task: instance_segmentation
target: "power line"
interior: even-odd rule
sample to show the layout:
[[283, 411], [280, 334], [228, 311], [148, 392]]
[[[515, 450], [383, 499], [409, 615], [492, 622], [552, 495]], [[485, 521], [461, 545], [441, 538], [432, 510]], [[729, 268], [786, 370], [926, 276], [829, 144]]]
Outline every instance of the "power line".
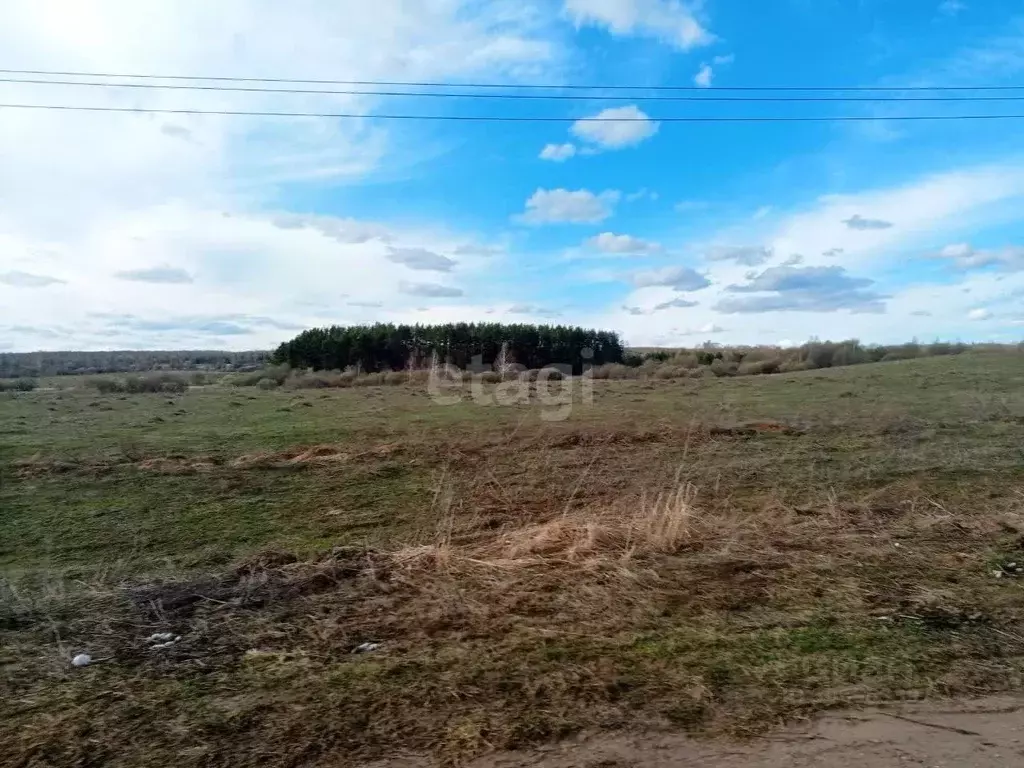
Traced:
[[169, 90], [290, 94], [344, 95], [386, 97], [415, 97], [504, 100], [554, 100], [577, 101], [608, 100], [622, 101], [625, 97], [632, 101], [716, 102], [973, 102], [996, 101], [1024, 101], [1024, 95], [966, 96], [923, 96], [911, 97], [889, 96], [742, 96], [648, 95], [590, 95], [534, 93], [429, 92], [407, 92], [367, 90], [310, 89], [157, 83], [124, 83], [0, 77], [0, 83]]
[[139, 113], [191, 115], [351, 119], [493, 122], [598, 123], [659, 122], [672, 123], [768, 123], [904, 121], [1006, 120], [1024, 119], [1024, 114], [919, 115], [886, 117], [882, 116], [686, 116], [673, 116], [660, 118], [622, 117], [593, 117], [575, 118], [571, 117], [474, 115], [365, 114], [351, 113], [180, 109], [24, 104], [0, 104], [0, 109], [46, 110], [121, 113]]
[[0, 74], [11, 75], [31, 75], [65, 77], [90, 77], [159, 80], [197, 80], [223, 82], [282, 83], [326, 85], [427, 88], [541, 89], [634, 91], [638, 90], [661, 91], [758, 91], [762, 92], [781, 91], [813, 91], [817, 92], [838, 91], [866, 92], [903, 91], [1024, 91], [1024, 85], [998, 86], [843, 86], [714, 86], [707, 88], [696, 86], [604, 85], [574, 84], [535, 84], [431, 82], [372, 80], [312, 79], [268, 77], [168, 75], [37, 70], [0, 69]]

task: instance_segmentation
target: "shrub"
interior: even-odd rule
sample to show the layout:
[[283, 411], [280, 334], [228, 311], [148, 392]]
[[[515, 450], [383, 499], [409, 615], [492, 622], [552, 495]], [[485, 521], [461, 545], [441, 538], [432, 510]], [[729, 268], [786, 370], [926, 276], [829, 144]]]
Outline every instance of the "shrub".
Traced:
[[594, 367], [590, 372], [591, 376], [595, 379], [624, 379], [636, 377], [636, 369], [623, 364], [612, 363]]
[[262, 378], [257, 382], [257, 387], [262, 390], [270, 390], [278, 388], [280, 386], [277, 381], [271, 378]]
[[623, 364], [629, 367], [634, 368], [640, 367], [644, 361], [644, 357], [639, 354], [630, 352], [625, 355], [623, 359]]
[[695, 353], [681, 352], [673, 355], [670, 362], [679, 367], [690, 370], [697, 368], [701, 365], [700, 364]]
[[187, 378], [183, 375], [171, 373], [162, 373], [143, 376], [130, 376], [119, 379], [107, 377], [100, 377], [88, 379], [85, 384], [94, 388], [102, 394], [121, 393], [137, 394], [144, 393], [181, 393], [187, 391], [189, 384]]
[[236, 374], [229, 378], [228, 383], [233, 386], [259, 386], [261, 381], [265, 379], [273, 380], [278, 385], [282, 385], [288, 377], [293, 369], [286, 363], [281, 365], [275, 365], [251, 372]]
[[408, 383], [409, 379], [408, 373], [404, 371], [393, 371], [384, 374], [384, 383], [393, 386]]
[[779, 369], [779, 372], [783, 373], [807, 370], [811, 368], [809, 362], [805, 360], [787, 360], [782, 363]]
[[728, 377], [735, 376], [738, 371], [738, 364], [734, 362], [727, 362], [722, 359], [716, 359], [711, 364], [710, 369], [713, 374], [718, 377]]
[[648, 352], [643, 355], [643, 361], [652, 360], [661, 363], [667, 362], [672, 357], [673, 353], [666, 350], [657, 350]]
[[738, 371], [738, 375], [763, 375], [777, 373], [782, 365], [782, 361], [778, 359], [772, 359], [770, 360], [764, 360], [740, 363]]
[[25, 392], [32, 391], [38, 387], [38, 381], [30, 378], [19, 378], [12, 380], [0, 380], [0, 392], [8, 391], [12, 392], [16, 391]]

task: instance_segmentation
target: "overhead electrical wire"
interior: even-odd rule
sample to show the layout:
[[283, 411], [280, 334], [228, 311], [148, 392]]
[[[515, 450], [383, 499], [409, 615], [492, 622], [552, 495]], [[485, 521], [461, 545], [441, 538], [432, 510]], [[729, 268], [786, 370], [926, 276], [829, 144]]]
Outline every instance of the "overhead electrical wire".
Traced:
[[547, 89], [577, 90], [654, 91], [752, 91], [756, 92], [787, 91], [839, 91], [862, 92], [905, 91], [911, 92], [928, 91], [1024, 91], [1024, 85], [946, 86], [795, 86], [727, 86], [623, 85], [532, 83], [523, 84], [509, 83], [477, 83], [371, 80], [313, 79], [268, 77], [170, 75], [72, 71], [0, 69], [0, 74], [32, 76], [121, 78], [126, 79], [268, 83], [284, 83], [324, 85], [427, 88]]
[[1013, 120], [1024, 119], [1024, 114], [917, 115], [880, 116], [876, 115], [804, 116], [679, 116], [657, 117], [585, 117], [581, 118], [554, 116], [400, 114], [265, 111], [91, 106], [76, 105], [0, 103], [0, 109], [47, 110], [119, 113], [143, 113], [189, 115], [355, 119], [487, 122], [606, 123], [652, 122], [677, 123], [777, 123], [902, 121]]
[[441, 98], [505, 100], [553, 100], [576, 101], [610, 100], [621, 101], [625, 98], [633, 101], [710, 102], [870, 102], [876, 103], [1024, 101], [1024, 95], [964, 96], [795, 96], [639, 95], [590, 95], [535, 93], [499, 93], [435, 91], [403, 92], [396, 91], [277, 88], [268, 87], [153, 83], [127, 83], [0, 77], [0, 83], [136, 89], [288, 94], [364, 96], [382, 97]]

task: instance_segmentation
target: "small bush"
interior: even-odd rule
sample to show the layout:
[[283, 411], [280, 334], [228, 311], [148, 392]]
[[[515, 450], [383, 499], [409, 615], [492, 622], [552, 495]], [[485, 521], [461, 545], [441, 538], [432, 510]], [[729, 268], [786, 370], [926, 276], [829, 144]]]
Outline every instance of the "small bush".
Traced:
[[713, 374], [718, 377], [729, 377], [737, 375], [739, 365], [734, 362], [727, 362], [722, 359], [716, 359], [711, 364], [710, 369]]
[[227, 383], [233, 386], [260, 386], [260, 382], [265, 379], [273, 380], [278, 386], [283, 385], [291, 372], [291, 367], [287, 364], [283, 364], [268, 367], [263, 369], [245, 373], [236, 374], [230, 377]]
[[34, 390], [38, 387], [38, 380], [27, 378], [20, 378], [12, 380], [0, 380], [0, 392], [26, 392]]
[[133, 394], [150, 393], [158, 393], [171, 394], [185, 392], [189, 387], [188, 379], [183, 375], [171, 373], [160, 373], [143, 376], [134, 375], [122, 378], [102, 377], [93, 378], [86, 381], [86, 385], [94, 388], [102, 394], [123, 393]]
[[700, 364], [695, 353], [677, 353], [671, 357], [670, 362], [674, 365], [689, 370], [699, 368]]
[[738, 375], [764, 375], [777, 373], [782, 365], [782, 361], [778, 359], [772, 359], [770, 360], [762, 360], [754, 362], [744, 362], [739, 365]]
[[667, 362], [673, 355], [672, 352], [665, 350], [657, 350], [645, 353], [643, 356], [643, 361], [652, 360], [661, 363]]
[[262, 390], [272, 390], [277, 388], [280, 386], [277, 381], [271, 378], [263, 378], [258, 381], [256, 386]]
[[623, 359], [623, 365], [633, 368], [639, 368], [643, 363], [645, 358], [641, 355], [636, 353], [627, 353]]
[[617, 364], [614, 363], [593, 367], [590, 372], [591, 376], [595, 379], [621, 379], [634, 378], [638, 375], [636, 369], [623, 364]]
[[778, 371], [782, 373], [809, 370], [811, 366], [806, 360], [787, 360], [782, 363]]

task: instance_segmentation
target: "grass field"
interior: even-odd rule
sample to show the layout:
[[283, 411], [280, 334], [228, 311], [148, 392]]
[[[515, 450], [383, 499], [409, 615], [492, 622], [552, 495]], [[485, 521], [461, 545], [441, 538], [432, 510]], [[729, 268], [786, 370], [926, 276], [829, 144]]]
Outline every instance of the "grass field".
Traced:
[[[1024, 543], [1024, 354], [970, 354], [737, 379], [595, 381], [593, 403], [577, 403], [566, 421], [542, 422], [539, 406], [435, 405], [422, 385], [293, 391], [207, 386], [178, 395], [101, 395], [83, 388], [0, 394], [0, 763], [7, 765], [223, 766], [351, 764], [408, 749], [454, 763], [488, 750], [534, 744], [587, 728], [669, 727], [704, 734], [754, 734], [792, 717], [836, 706], [910, 696], [971, 695], [1021, 689], [1024, 670]], [[145, 638], [159, 631], [181, 636], [170, 648], [152, 649]], [[68, 663], [80, 651], [101, 661], [81, 669]], [[383, 644], [369, 653], [351, 652], [366, 641]]]

